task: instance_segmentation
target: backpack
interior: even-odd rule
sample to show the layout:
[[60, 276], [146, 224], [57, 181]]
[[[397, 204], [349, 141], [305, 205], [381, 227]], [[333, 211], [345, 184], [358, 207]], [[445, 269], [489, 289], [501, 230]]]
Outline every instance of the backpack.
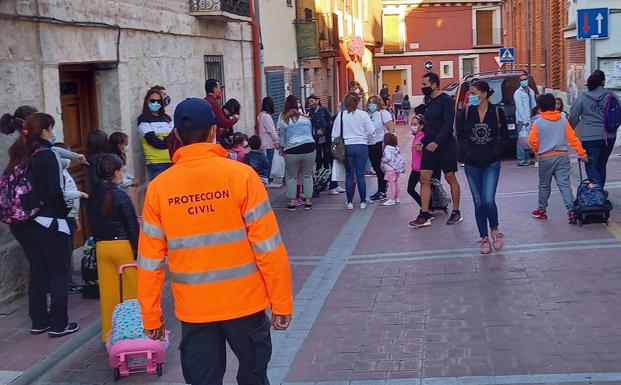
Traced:
[[575, 207], [577, 208], [584, 209], [594, 207], [600, 207], [606, 205], [606, 196], [603, 188], [598, 184], [591, 181], [587, 179], [582, 181], [579, 186], [577, 190], [577, 196], [575, 202]]
[[395, 161], [396, 171], [399, 173], [404, 173], [405, 171], [405, 161], [399, 149], [397, 149], [397, 155]]
[[604, 110], [604, 122], [605, 130], [609, 133], [615, 133], [617, 129], [621, 126], [621, 106], [618, 99], [614, 93], [609, 92], [606, 104]]
[[411, 104], [410, 104], [409, 100], [403, 100], [401, 107], [401, 108], [405, 110], [409, 110], [411, 108]]
[[432, 192], [431, 207], [433, 209], [440, 209], [445, 210], [451, 202], [451, 199], [444, 189], [440, 181], [436, 179], [431, 179], [431, 194]]
[[[14, 169], [4, 172], [0, 177], [0, 221], [6, 224], [13, 224], [26, 222], [30, 219], [35, 217], [41, 208], [41, 203], [32, 185], [32, 170], [29, 164], [18, 164]], [[47, 149], [39, 146], [34, 152], [33, 156], [42, 151]]]

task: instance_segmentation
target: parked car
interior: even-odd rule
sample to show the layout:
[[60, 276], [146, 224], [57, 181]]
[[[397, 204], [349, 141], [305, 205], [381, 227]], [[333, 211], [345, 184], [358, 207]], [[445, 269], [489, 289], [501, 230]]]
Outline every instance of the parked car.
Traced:
[[458, 82], [453, 82], [443, 88], [442, 91], [443, 92], [455, 99], [456, 94], [459, 86], [461, 84]]
[[525, 71], [519, 70], [501, 70], [482, 72], [468, 75], [460, 82], [455, 99], [456, 103], [456, 129], [458, 124], [462, 124], [465, 115], [465, 111], [469, 94], [469, 88], [472, 83], [477, 80], [484, 80], [489, 83], [494, 92], [491, 98], [491, 102], [502, 107], [507, 118], [508, 128], [510, 140], [506, 145], [507, 150], [514, 150], [518, 135], [515, 126], [515, 105], [513, 97], [514, 93], [519, 87], [519, 77], [525, 74], [528, 75], [530, 87], [534, 90], [537, 96], [539, 92], [534, 79], [534, 78]]

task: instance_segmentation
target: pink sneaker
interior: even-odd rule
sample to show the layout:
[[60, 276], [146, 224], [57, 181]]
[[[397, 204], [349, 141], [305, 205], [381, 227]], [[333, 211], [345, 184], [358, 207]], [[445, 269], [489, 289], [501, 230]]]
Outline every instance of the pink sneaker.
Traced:
[[485, 237], [481, 239], [480, 244], [480, 250], [481, 254], [490, 254], [491, 252], [492, 251], [490, 242], [488, 237]]
[[498, 231], [496, 231], [491, 233], [493, 248], [498, 251], [499, 251], [503, 248], [504, 244], [503, 238], [504, 234]]

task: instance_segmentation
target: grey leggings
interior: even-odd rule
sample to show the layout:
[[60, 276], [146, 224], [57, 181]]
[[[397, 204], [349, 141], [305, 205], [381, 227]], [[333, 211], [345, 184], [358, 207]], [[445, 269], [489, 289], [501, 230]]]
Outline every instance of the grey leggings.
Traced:
[[312, 198], [313, 190], [313, 173], [315, 165], [316, 155], [316, 151], [304, 154], [284, 154], [286, 174], [287, 195], [288, 199], [295, 199], [297, 186], [298, 172], [301, 171], [303, 178], [303, 188], [302, 197], [306, 199]]

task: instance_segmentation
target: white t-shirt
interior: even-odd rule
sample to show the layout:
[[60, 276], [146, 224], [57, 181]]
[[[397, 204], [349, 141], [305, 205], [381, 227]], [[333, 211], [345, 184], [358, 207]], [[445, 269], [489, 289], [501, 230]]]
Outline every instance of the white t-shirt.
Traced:
[[343, 111], [338, 114], [334, 122], [332, 133], [332, 139], [339, 137], [341, 133], [341, 114], [343, 114], [343, 124], [345, 127], [343, 131], [343, 137], [346, 145], [359, 144], [368, 145], [373, 137], [375, 129], [368, 113], [357, 109], [351, 113], [346, 111]]
[[368, 143], [372, 145], [383, 141], [385, 133], [387, 132], [385, 125], [388, 122], [393, 121], [392, 113], [384, 109], [383, 110], [379, 110], [371, 114], [370, 115], [375, 131], [372, 140]]

